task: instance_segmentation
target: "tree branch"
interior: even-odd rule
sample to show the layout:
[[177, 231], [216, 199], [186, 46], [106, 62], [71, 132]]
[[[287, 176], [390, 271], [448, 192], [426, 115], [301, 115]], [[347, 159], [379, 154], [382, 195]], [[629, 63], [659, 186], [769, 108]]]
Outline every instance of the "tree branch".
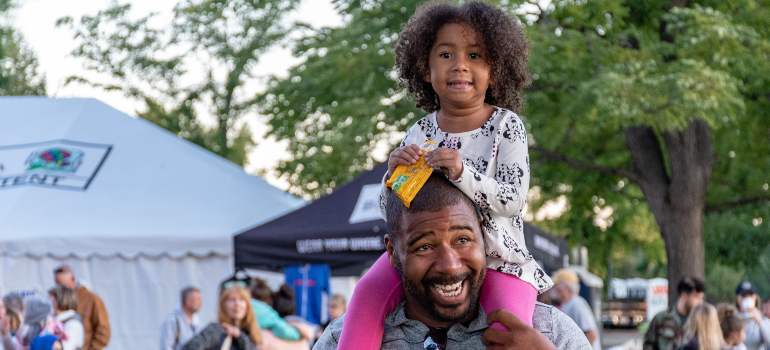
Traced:
[[770, 201], [770, 195], [766, 196], [762, 196], [751, 198], [742, 198], [736, 201], [726, 202], [716, 205], [710, 206], [706, 206], [703, 213], [720, 213], [733, 208], [745, 205], [763, 201]]
[[578, 160], [569, 158], [566, 156], [557, 152], [536, 146], [533, 146], [528, 149], [539, 153], [546, 158], [555, 161], [565, 163], [575, 168], [599, 172], [616, 176], [625, 177], [637, 183], [640, 180], [637, 174], [627, 170], [609, 167], [588, 163]]

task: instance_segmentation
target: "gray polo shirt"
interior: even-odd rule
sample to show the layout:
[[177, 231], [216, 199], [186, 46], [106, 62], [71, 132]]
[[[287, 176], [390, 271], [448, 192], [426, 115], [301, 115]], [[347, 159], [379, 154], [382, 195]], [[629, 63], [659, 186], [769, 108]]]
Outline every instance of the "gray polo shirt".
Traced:
[[[554, 343], [558, 349], [567, 349], [592, 350], [591, 346], [583, 333], [572, 320], [563, 313], [555, 308], [538, 302], [535, 307], [533, 319], [533, 327]], [[424, 350], [424, 338], [429, 329], [426, 325], [418, 321], [406, 318], [404, 310], [405, 302], [402, 301], [395, 310], [386, 317], [382, 346], [381, 350]], [[447, 349], [487, 349], [482, 340], [483, 333], [489, 327], [486, 323], [486, 314], [479, 305], [479, 316], [471, 321], [468, 327], [458, 324], [452, 325], [447, 334]], [[314, 346], [312, 350], [330, 350], [337, 349], [345, 314], [331, 323]]]

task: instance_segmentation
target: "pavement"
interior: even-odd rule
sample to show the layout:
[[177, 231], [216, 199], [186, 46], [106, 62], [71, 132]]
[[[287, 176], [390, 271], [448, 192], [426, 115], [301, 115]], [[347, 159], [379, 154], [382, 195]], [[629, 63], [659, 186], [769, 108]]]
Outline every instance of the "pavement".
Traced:
[[602, 344], [602, 349], [606, 350], [611, 347], [621, 345], [630, 341], [633, 340], [638, 344], [641, 344], [644, 335], [640, 333], [635, 329], [606, 329], [606, 328], [602, 330], [601, 340]]

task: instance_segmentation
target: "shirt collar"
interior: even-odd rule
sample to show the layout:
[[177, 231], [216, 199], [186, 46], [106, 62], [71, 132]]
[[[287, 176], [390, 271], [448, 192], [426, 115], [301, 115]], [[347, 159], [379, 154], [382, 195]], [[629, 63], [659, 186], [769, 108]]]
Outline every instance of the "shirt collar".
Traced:
[[[406, 339], [410, 342], [418, 342], [423, 340], [429, 329], [426, 325], [421, 322], [407, 318], [405, 315], [405, 301], [403, 301], [386, 317], [385, 324], [391, 327], [400, 327], [404, 333]], [[461, 324], [456, 324], [450, 327], [447, 338], [456, 341], [462, 341], [472, 335], [473, 333], [487, 329], [489, 327], [486, 322], [487, 315], [479, 303], [477, 310], [478, 314], [469, 324], [468, 327]]]

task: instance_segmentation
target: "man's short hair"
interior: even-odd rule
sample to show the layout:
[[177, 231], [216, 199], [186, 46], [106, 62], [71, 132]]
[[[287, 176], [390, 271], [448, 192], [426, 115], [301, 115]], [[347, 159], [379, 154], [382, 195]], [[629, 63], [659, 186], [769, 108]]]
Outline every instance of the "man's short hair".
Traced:
[[74, 276], [74, 273], [72, 269], [69, 265], [65, 264], [62, 264], [58, 266], [53, 270], [54, 275], [56, 275], [62, 273], [68, 274]]
[[73, 310], [77, 310], [78, 300], [77, 292], [74, 290], [65, 286], [57, 285], [49, 290], [48, 294], [52, 296], [56, 303], [57, 308], [62, 311]]
[[450, 182], [442, 172], [435, 169], [426, 182], [411, 202], [409, 208], [406, 207], [401, 199], [394, 193], [390, 190], [388, 193], [386, 213], [387, 218], [387, 229], [390, 240], [395, 242], [403, 234], [402, 229], [403, 218], [405, 213], [430, 212], [436, 212], [440, 211], [446, 207], [456, 205], [461, 203], [467, 205], [478, 214], [478, 210], [472, 200]]
[[190, 286], [188, 286], [181, 291], [181, 303], [184, 304], [187, 299], [191, 297], [194, 292], [201, 292], [198, 288]]
[[706, 285], [701, 279], [694, 277], [688, 276], [684, 276], [680, 281], [677, 286], [677, 291], [680, 296], [684, 293], [688, 294], [694, 292], [706, 293]]

